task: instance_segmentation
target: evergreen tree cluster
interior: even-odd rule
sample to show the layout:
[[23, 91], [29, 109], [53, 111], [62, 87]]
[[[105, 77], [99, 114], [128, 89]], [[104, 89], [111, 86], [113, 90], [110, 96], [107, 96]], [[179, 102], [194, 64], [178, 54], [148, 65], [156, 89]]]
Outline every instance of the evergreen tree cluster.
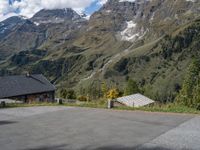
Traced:
[[139, 88], [136, 81], [135, 81], [131, 79], [129, 79], [125, 88], [124, 94], [125, 96], [135, 94], [140, 92]]
[[176, 99], [176, 101], [180, 104], [190, 107], [200, 109], [200, 59], [194, 59], [190, 65], [187, 72], [182, 88]]

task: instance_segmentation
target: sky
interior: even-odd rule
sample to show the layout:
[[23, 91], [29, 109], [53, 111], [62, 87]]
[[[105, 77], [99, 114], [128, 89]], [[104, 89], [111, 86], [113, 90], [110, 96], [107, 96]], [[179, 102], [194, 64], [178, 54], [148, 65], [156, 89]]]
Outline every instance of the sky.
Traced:
[[0, 0], [0, 21], [7, 19], [8, 17], [15, 16], [19, 15], [24, 16], [28, 18], [32, 17], [35, 13], [42, 9], [54, 9], [71, 8], [80, 13], [83, 12], [87, 14], [87, 15], [91, 15], [94, 11], [98, 10], [107, 0]]

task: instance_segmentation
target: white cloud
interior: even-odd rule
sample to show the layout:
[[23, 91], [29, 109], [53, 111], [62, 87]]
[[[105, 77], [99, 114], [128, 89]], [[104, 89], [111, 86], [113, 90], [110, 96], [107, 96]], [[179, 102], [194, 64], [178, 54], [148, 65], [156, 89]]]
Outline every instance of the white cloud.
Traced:
[[0, 14], [5, 14], [9, 12], [11, 8], [7, 0], [1, 0], [0, 3]]
[[13, 12], [14, 10], [12, 6], [10, 6], [8, 0], [0, 0], [0, 21], [1, 21], [12, 16], [18, 15]]
[[80, 12], [84, 10], [85, 8], [90, 6], [92, 2], [97, 1], [95, 0], [26, 0], [16, 1], [11, 5], [10, 6], [8, 0], [0, 0], [0, 21], [1, 21], [11, 16], [16, 15], [17, 15], [15, 12], [17, 10], [19, 11], [18, 15], [19, 15], [25, 16], [29, 18], [31, 17], [37, 12], [42, 9], [56, 9], [69, 8], [73, 8], [75, 11]]
[[37, 12], [43, 8], [41, 4], [41, 0], [22, 0], [21, 2], [15, 1], [12, 6], [16, 11], [18, 9], [20, 11], [19, 14], [20, 15], [28, 17], [28, 18], [31, 17]]

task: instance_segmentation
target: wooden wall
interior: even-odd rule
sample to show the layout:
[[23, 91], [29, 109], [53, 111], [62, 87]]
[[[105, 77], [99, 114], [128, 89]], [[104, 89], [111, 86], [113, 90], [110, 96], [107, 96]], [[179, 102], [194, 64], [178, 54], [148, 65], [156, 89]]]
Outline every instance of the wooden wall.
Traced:
[[36, 103], [45, 102], [49, 103], [48, 102], [50, 103], [55, 102], [55, 92], [45, 92], [47, 93], [42, 93], [34, 94], [24, 95], [11, 98], [11, 99], [15, 99], [20, 101], [24, 101], [26, 103]]

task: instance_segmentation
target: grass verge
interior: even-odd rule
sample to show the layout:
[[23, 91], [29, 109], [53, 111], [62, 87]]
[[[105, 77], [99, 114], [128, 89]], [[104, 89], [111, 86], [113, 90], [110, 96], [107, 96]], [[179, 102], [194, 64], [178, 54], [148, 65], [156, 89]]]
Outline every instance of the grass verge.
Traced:
[[123, 107], [117, 107], [113, 109], [124, 110], [142, 111], [153, 112], [162, 112], [175, 113], [179, 113], [194, 114], [200, 114], [200, 111], [194, 108], [190, 108], [185, 106], [173, 104], [172, 102], [172, 104], [158, 105], [151, 106], [145, 107], [135, 108], [127, 107], [121, 106]]
[[40, 103], [26, 104], [18, 104], [12, 103], [10, 104], [6, 104], [6, 107], [0, 107], [2, 109], [10, 108], [25, 107], [32, 107], [47, 106], [61, 106], [55, 103]]
[[[121, 110], [138, 111], [156, 112], [160, 112], [177, 113], [181, 113], [196, 114], [200, 114], [200, 111], [196, 109], [171, 103], [169, 104], [165, 104], [159, 105], [157, 104], [153, 106], [143, 107], [138, 108], [134, 108], [123, 106], [114, 107], [113, 110]], [[9, 108], [24, 107], [31, 107], [48, 106], [64, 106], [79, 107], [96, 108], [101, 108], [105, 109], [107, 108], [107, 104], [106, 103], [98, 102], [84, 102], [86, 103], [73, 104], [69, 103], [61, 105], [60, 105], [56, 103], [43, 103], [25, 104], [7, 104], [5, 108]]]

